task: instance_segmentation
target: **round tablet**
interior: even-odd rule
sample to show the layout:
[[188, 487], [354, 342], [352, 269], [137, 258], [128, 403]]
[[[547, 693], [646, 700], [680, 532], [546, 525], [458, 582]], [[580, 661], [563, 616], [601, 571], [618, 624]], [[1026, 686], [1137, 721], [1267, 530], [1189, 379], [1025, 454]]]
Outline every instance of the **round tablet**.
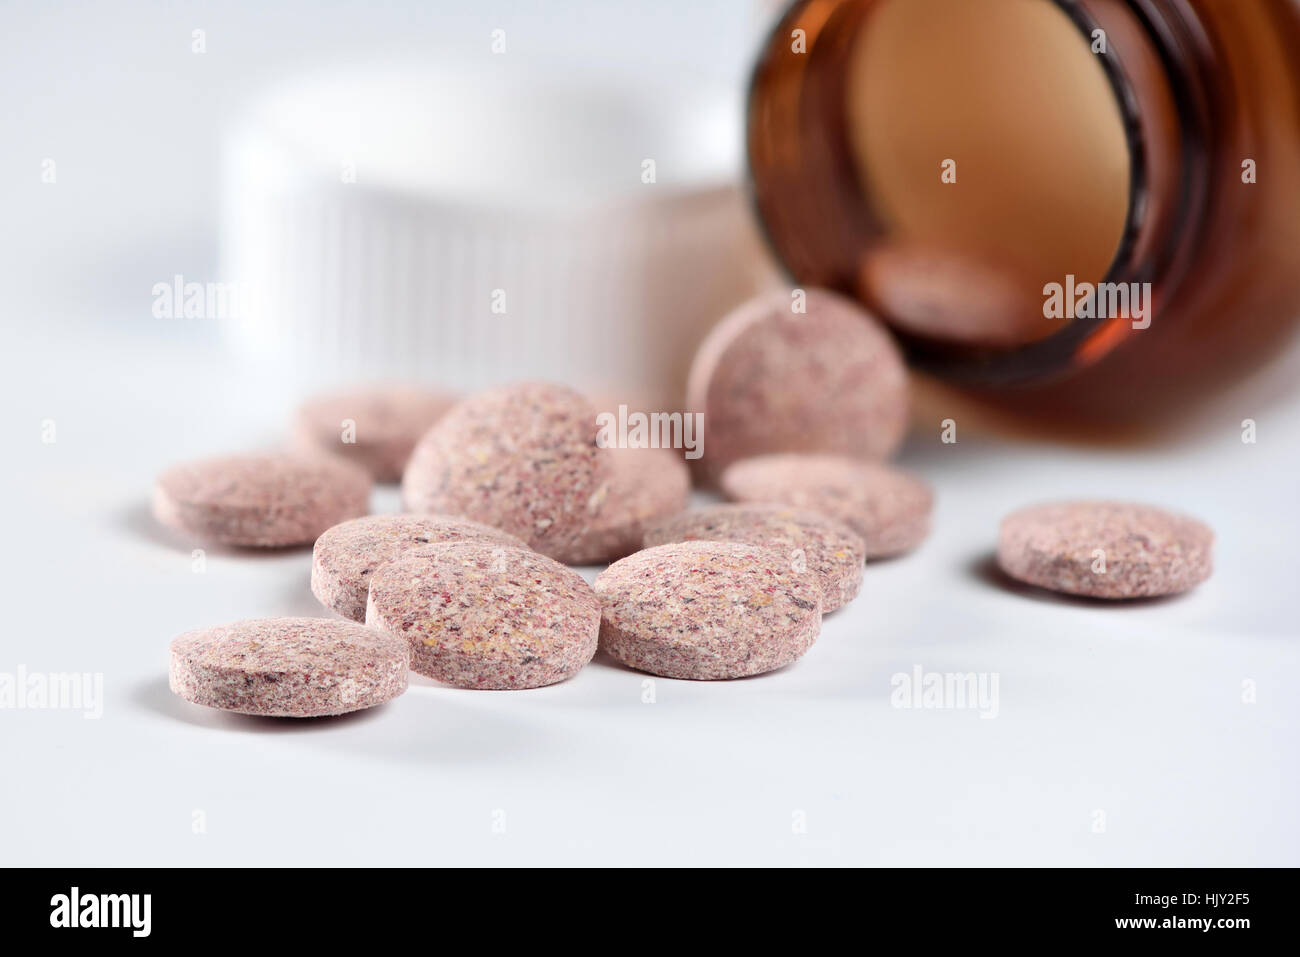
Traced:
[[823, 613], [838, 609], [856, 596], [862, 583], [866, 548], [863, 538], [846, 525], [813, 511], [774, 504], [714, 505], [649, 525], [644, 538], [646, 548], [676, 542], [703, 540], [739, 542], [766, 547], [785, 557], [791, 570], [816, 576], [821, 583]]
[[169, 683], [172, 690], [188, 701], [214, 708], [253, 715], [303, 717], [334, 715], [367, 708], [395, 698], [406, 690], [410, 656], [406, 643], [376, 630], [341, 620], [306, 618], [266, 618], [245, 620], [179, 635], [170, 645]]
[[544, 554], [561, 555], [575, 547], [591, 524], [599, 519], [611, 477], [608, 459], [598, 454], [596, 412], [585, 398], [564, 386], [531, 383], [500, 388], [463, 400], [444, 416], [417, 445], [403, 477], [402, 492], [407, 511], [461, 515], [509, 532]]
[[406, 387], [402, 388], [380, 388], [341, 394], [318, 396], [304, 403], [295, 414], [294, 441], [301, 449], [339, 455], [366, 469], [377, 482], [398, 482], [415, 444], [454, 403], [454, 398], [441, 392]]
[[536, 552], [513, 547], [470, 542], [426, 546], [405, 553], [378, 569], [371, 578], [366, 623], [407, 640], [412, 650], [412, 670], [457, 687], [476, 689], [522, 689], [552, 684], [570, 677], [590, 661], [596, 651], [600, 619], [600, 607], [588, 583], [574, 571]]
[[721, 488], [730, 499], [753, 503], [779, 503], [812, 510], [847, 524], [865, 540], [867, 559], [887, 557], [907, 552], [921, 543], [928, 534], [934, 496], [926, 483], [911, 474], [889, 466], [833, 456], [788, 454], [761, 456], [735, 463], [722, 475]]
[[312, 593], [327, 607], [350, 619], [364, 622], [370, 579], [375, 569], [411, 548], [454, 541], [472, 541], [526, 548], [520, 539], [494, 528], [467, 519], [451, 516], [400, 513], [368, 516], [341, 523], [323, 533], [314, 544], [311, 583]]
[[1179, 593], [1209, 578], [1212, 568], [1213, 532], [1200, 521], [1152, 506], [1118, 502], [1072, 502], [1031, 506], [1011, 514], [1001, 522], [997, 559], [1004, 572], [1018, 580], [1058, 592], [1107, 599], [1141, 598]]
[[884, 326], [850, 300], [825, 290], [806, 291], [806, 312], [794, 312], [791, 292], [768, 293], [738, 308], [713, 329], [700, 348], [690, 369], [687, 407], [704, 415], [705, 438], [701, 464], [707, 477], [715, 481], [725, 467], [738, 459], [768, 453], [793, 451], [834, 453], [862, 459], [880, 459], [889, 456], [901, 443], [908, 421], [908, 379], [900, 352]]
[[816, 639], [820, 627], [822, 586], [815, 576], [792, 572], [788, 557], [759, 546], [727, 542], [699, 541], [649, 547], [615, 563], [597, 577], [594, 587], [602, 605], [601, 645], [615, 658], [633, 668], [665, 677], [708, 680], [737, 678], [766, 672], [784, 666], [804, 654]]
[[603, 449], [610, 459], [612, 475], [606, 500], [599, 515], [571, 549], [554, 557], [570, 565], [604, 564], [621, 558], [641, 548], [646, 523], [681, 512], [687, 507], [690, 489], [689, 471], [680, 453], [671, 450], [647, 448], [643, 449]]
[[1027, 288], [1013, 272], [936, 248], [909, 244], [876, 247], [864, 258], [859, 276], [859, 292], [896, 327], [917, 336], [955, 343], [1005, 348], [1048, 336], [1062, 324], [1044, 318], [1041, 282]]
[[162, 524], [205, 541], [226, 546], [277, 547], [311, 544], [328, 527], [368, 512], [371, 477], [355, 465], [325, 455], [247, 454], [201, 460], [172, 467], [157, 479], [152, 508]]

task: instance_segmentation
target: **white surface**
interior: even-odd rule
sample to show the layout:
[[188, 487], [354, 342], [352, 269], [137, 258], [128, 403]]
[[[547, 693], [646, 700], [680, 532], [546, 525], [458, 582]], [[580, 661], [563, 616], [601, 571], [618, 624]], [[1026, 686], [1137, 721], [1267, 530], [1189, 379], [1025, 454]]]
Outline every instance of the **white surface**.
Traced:
[[[307, 724], [244, 719], [187, 705], [166, 689], [166, 643], [179, 631], [250, 615], [315, 614], [306, 552], [253, 558], [210, 553], [205, 575], [191, 571], [190, 546], [154, 529], [145, 504], [152, 474], [175, 458], [274, 439], [284, 418], [283, 400], [191, 347], [143, 356], [106, 341], [104, 348], [29, 367], [12, 402], [4, 499], [16, 505], [3, 558], [11, 610], [0, 670], [104, 672], [106, 703], [99, 721], [60, 711], [0, 711], [8, 784], [0, 798], [6, 861], [43, 864], [468, 863], [1300, 864], [1295, 745], [1300, 716], [1295, 618], [1295, 414], [1261, 417], [1259, 445], [1242, 446], [1233, 421], [1191, 449], [1119, 454], [921, 440], [906, 458], [937, 485], [936, 533], [916, 555], [869, 567], [862, 597], [826, 620], [820, 640], [803, 660], [776, 674], [727, 684], [655, 680], [655, 704], [642, 703], [644, 676], [599, 659], [567, 684], [525, 693], [465, 692], [417, 679], [404, 698], [363, 715]], [[985, 566], [999, 515], [1030, 499], [1076, 493], [1145, 498], [1196, 512], [1219, 530], [1218, 571], [1207, 585], [1180, 599], [1117, 608], [1017, 594], [989, 580]], [[999, 673], [999, 716], [989, 721], [974, 711], [909, 711], [890, 707], [891, 675], [924, 670]], [[57, 419], [57, 443], [38, 442], [40, 419]], [[145, 371], [132, 381], [104, 374], [135, 362]], [[1258, 704], [1242, 704], [1242, 680], [1257, 681]], [[205, 812], [207, 834], [191, 834], [192, 811]], [[806, 813], [807, 834], [791, 833], [794, 812]], [[1107, 813], [1106, 833], [1091, 833], [1096, 809]], [[492, 831], [497, 810], [505, 811], [506, 833]], [[375, 504], [395, 508], [391, 490]]]
[[[598, 660], [568, 684], [524, 693], [467, 693], [419, 681], [403, 699], [361, 716], [308, 724], [247, 721], [186, 705], [166, 690], [166, 643], [181, 630], [250, 615], [315, 613], [305, 553], [250, 558], [210, 554], [205, 575], [193, 574], [188, 544], [160, 536], [146, 513], [150, 482], [161, 466], [190, 456], [275, 442], [292, 403], [277, 369], [232, 362], [217, 322], [152, 319], [150, 285], [178, 273], [214, 279], [216, 135], [237, 96], [305, 59], [343, 59], [359, 51], [475, 44], [503, 21], [521, 43], [615, 60], [636, 54], [740, 68], [748, 29], [735, 6], [474, 4], [472, 8], [232, 5], [221, 10], [118, 4], [112, 9], [31, 3], [5, 9], [0, 72], [9, 108], [0, 158], [2, 320], [0, 392], [6, 426], [0, 492], [11, 508], [0, 565], [10, 617], [0, 637], [0, 671], [103, 672], [106, 702], [100, 721], [63, 711], [0, 711], [0, 862], [16, 864], [475, 863], [1300, 864], [1296, 587], [1300, 406], [1241, 399], [1206, 419], [1200, 438], [1172, 448], [1106, 452], [961, 441], [942, 447], [936, 426], [912, 444], [905, 459], [937, 485], [936, 533], [916, 555], [871, 567], [859, 601], [826, 621], [821, 640], [801, 662], [775, 675], [721, 685], [656, 680], [656, 704], [642, 704], [643, 676]], [[1215, 578], [1186, 598], [1127, 607], [1084, 605], [1007, 592], [983, 573], [1000, 514], [1027, 501], [1066, 494], [1121, 495], [1179, 506], [1208, 520], [1220, 534]], [[891, 708], [890, 677], [920, 665], [928, 671], [998, 672], [1000, 716]], [[189, 54], [189, 30], [209, 29], [206, 60]], [[1238, 423], [1257, 417], [1259, 444], [1241, 445]], [[58, 159], [58, 185], [39, 183], [41, 158]], [[1258, 704], [1242, 704], [1242, 680], [1257, 681]], [[41, 444], [41, 421], [55, 419], [57, 442]], [[205, 812], [207, 834], [192, 833], [193, 811]], [[807, 834], [792, 833], [794, 812], [806, 813]], [[1106, 812], [1106, 832], [1093, 834], [1094, 810]]]

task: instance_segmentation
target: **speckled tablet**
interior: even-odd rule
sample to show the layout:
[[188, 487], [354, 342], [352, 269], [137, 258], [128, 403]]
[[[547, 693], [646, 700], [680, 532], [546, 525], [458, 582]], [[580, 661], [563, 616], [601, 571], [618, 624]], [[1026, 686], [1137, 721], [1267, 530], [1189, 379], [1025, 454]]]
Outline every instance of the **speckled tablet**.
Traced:
[[690, 475], [681, 454], [673, 450], [648, 448], [644, 449], [607, 449], [601, 451], [610, 457], [612, 474], [608, 494], [598, 518], [594, 520], [574, 546], [554, 557], [570, 565], [591, 565], [612, 562], [640, 549], [646, 523], [681, 512], [687, 506], [690, 490]]
[[1041, 282], [1026, 288], [1013, 271], [997, 268], [990, 262], [976, 262], [969, 256], [947, 252], [935, 246], [905, 243], [872, 248], [863, 260], [859, 276], [859, 294], [888, 317], [892, 326], [917, 336], [948, 342], [1006, 348], [1046, 336], [1061, 324], [1044, 318]]
[[368, 516], [339, 524], [329, 529], [318, 538], [313, 549], [311, 591], [325, 606], [348, 618], [361, 622], [365, 620], [367, 596], [371, 576], [375, 569], [411, 548], [454, 541], [474, 541], [518, 547], [526, 547], [520, 539], [487, 525], [453, 516], [400, 513]]
[[297, 411], [294, 424], [294, 440], [301, 449], [339, 455], [366, 469], [377, 482], [398, 482], [416, 443], [456, 401], [450, 394], [412, 387], [389, 387], [318, 396], [304, 403]]
[[608, 460], [598, 454], [596, 411], [584, 397], [563, 386], [529, 383], [500, 388], [468, 398], [450, 410], [417, 445], [403, 477], [402, 494], [408, 511], [461, 515], [509, 532], [546, 555], [562, 555], [575, 547], [592, 524], [599, 520], [612, 475]]
[[412, 668], [419, 673], [454, 686], [473, 689], [522, 689], [547, 685], [567, 679], [590, 661], [596, 651], [600, 618], [599, 604], [587, 582], [574, 571], [536, 552], [518, 548], [470, 542], [427, 546], [407, 552], [377, 570], [371, 578], [366, 623], [407, 640], [412, 649]]
[[1011, 578], [1062, 593], [1106, 599], [1144, 598], [1183, 592], [1208, 578], [1212, 569], [1213, 531], [1199, 520], [1147, 505], [1120, 502], [1084, 501], [1031, 506], [1009, 515], [1001, 524], [998, 547], [998, 563]]
[[310, 717], [334, 715], [371, 707], [392, 699], [406, 691], [410, 656], [408, 644], [387, 634], [347, 621], [310, 618], [265, 618], [244, 620], [221, 626], [188, 632], [177, 637], [170, 645], [169, 684], [173, 691], [192, 703], [244, 714], [289, 717]]
[[734, 500], [753, 503], [777, 503], [810, 509], [846, 524], [865, 539], [867, 559], [895, 556], [917, 547], [928, 534], [934, 495], [925, 482], [907, 472], [886, 465], [833, 456], [788, 454], [761, 456], [738, 462], [727, 469], [720, 482], [725, 495]]
[[326, 528], [368, 512], [371, 480], [367, 472], [354, 465], [325, 455], [247, 454], [207, 459], [175, 466], [164, 472], [157, 480], [153, 503], [154, 516], [163, 524], [202, 541], [220, 545], [250, 547], [281, 547], [311, 544]]
[[739, 542], [766, 547], [785, 557], [792, 571], [816, 576], [822, 584], [822, 604], [824, 613], [838, 609], [857, 595], [862, 583], [866, 548], [863, 538], [845, 524], [810, 510], [771, 504], [713, 505], [656, 522], [648, 527], [644, 539], [645, 547], [695, 540]]
[[900, 353], [886, 328], [854, 302], [826, 290], [806, 290], [806, 313], [794, 313], [791, 291], [770, 292], [740, 307], [714, 328], [698, 351], [689, 374], [688, 408], [704, 413], [704, 454], [700, 462], [707, 479], [715, 481], [724, 468], [736, 460], [762, 454], [793, 451], [831, 453], [866, 459], [885, 459], [899, 446], [909, 421], [908, 376]]
[[597, 577], [594, 588], [602, 606], [601, 645], [610, 655], [631, 667], [665, 677], [708, 680], [737, 678], [778, 669], [803, 655], [814, 642], [820, 629], [822, 584], [815, 576], [792, 572], [788, 557], [761, 546], [726, 542], [696, 541], [652, 547], [616, 562]]

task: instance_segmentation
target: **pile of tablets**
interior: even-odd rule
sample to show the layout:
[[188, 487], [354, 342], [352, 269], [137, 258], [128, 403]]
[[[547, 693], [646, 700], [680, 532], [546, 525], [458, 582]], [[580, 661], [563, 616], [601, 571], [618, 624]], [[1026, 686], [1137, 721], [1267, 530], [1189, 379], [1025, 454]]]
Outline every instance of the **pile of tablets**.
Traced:
[[[889, 334], [858, 307], [831, 293], [812, 290], [804, 299], [762, 296], [722, 322], [702, 347], [691, 375], [689, 407], [704, 414], [704, 446], [694, 477], [734, 501], [687, 511], [692, 476], [681, 450], [661, 447], [604, 448], [599, 440], [599, 411], [586, 397], [564, 386], [527, 382], [456, 400], [435, 392], [400, 388], [316, 399], [299, 410], [295, 451], [214, 458], [169, 469], [154, 490], [157, 518], [195, 540], [245, 548], [313, 546], [311, 591], [337, 618], [253, 619], [182, 635], [171, 644], [170, 686], [189, 701], [237, 712], [288, 717], [336, 714], [382, 703], [405, 691], [408, 669], [459, 688], [527, 689], [563, 681], [590, 661], [599, 647], [632, 668], [672, 678], [729, 679], [773, 671], [804, 655], [819, 635], [822, 616], [850, 602], [862, 586], [865, 562], [910, 551], [929, 533], [933, 497], [924, 480], [885, 463], [901, 441], [908, 418], [907, 375]], [[1209, 575], [1212, 534], [1198, 522], [1143, 506], [1079, 503], [1024, 510], [1004, 521], [998, 555], [1007, 574], [1034, 585], [1080, 595], [1128, 599], [1185, 590]], [[371, 483], [399, 477], [405, 513], [367, 516]], [[611, 564], [589, 585], [569, 565]]]

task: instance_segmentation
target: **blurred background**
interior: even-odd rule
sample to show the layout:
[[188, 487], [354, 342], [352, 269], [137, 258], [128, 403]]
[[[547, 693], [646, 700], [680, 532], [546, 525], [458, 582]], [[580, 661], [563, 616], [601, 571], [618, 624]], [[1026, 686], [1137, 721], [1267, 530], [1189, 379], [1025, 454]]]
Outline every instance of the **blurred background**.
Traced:
[[[87, 381], [79, 356], [129, 389], [132, 369], [169, 367], [179, 355], [253, 386], [228, 395], [279, 406], [323, 385], [397, 377], [465, 389], [533, 375], [597, 389], [628, 388], [659, 402], [676, 402], [692, 348], [727, 308], [782, 275], [762, 238], [746, 184], [745, 101], [748, 78], [785, 3], [720, 0], [709, 4], [443, 3], [327, 4], [17, 4], [6, 9], [2, 69], [9, 94], [0, 193], [8, 227], [0, 238], [10, 342], [63, 352], [51, 375]], [[1193, 439], [1217, 420], [1287, 399], [1300, 359], [1279, 319], [1274, 332], [1227, 333], [1184, 377], [1206, 385], [1142, 441]], [[923, 323], [954, 307], [931, 253], [895, 271], [899, 283], [867, 292], [868, 301], [920, 309]], [[1214, 260], [1254, 258], [1260, 275], [1288, 275], [1294, 229], [1265, 249], [1243, 248], [1267, 226], [1239, 219], [1243, 236]], [[924, 380], [918, 392], [921, 416], [963, 414], [970, 427], [1022, 428]], [[1062, 437], [1072, 417], [1117, 391], [1104, 383], [1057, 404], [1038, 437]], [[1267, 359], [1210, 384], [1233, 340], [1258, 342]], [[867, 87], [899, 102], [918, 87], [903, 58]], [[996, 317], [998, 298], [972, 273], [958, 273], [961, 305]], [[1043, 203], [1023, 197], [1003, 203], [1006, 216], [1041, 216]], [[187, 315], [184, 301], [194, 289], [231, 299]], [[918, 102], [927, 117], [951, 100], [943, 86]], [[1246, 313], [1276, 312], [1277, 296], [1260, 286], [1258, 308], [1242, 303]], [[999, 242], [1034, 246], [998, 219]], [[926, 16], [944, 18], [945, 0], [925, 0]], [[1049, 169], [1061, 159], [1034, 155], [1022, 161]], [[1042, 402], [1036, 397], [1008, 403], [1024, 413]], [[902, 21], [891, 28], [905, 39], [920, 26]], [[995, 169], [1006, 154], [995, 149], [980, 160]], [[107, 366], [99, 346], [128, 355]], [[1185, 363], [1146, 361], [1146, 374]], [[970, 190], [978, 216], [997, 215]], [[1013, 72], [999, 81], [1022, 89], [1023, 75]], [[1139, 420], [1119, 399], [1121, 424]], [[1281, 155], [1268, 175], [1287, 179]], [[1277, 86], [1278, 110], [1295, 90]], [[1133, 437], [1112, 426], [1104, 439]], [[890, 114], [876, 124], [911, 122]], [[865, 62], [889, 60], [884, 48]]]
[[[569, 210], [571, 221], [544, 220], [550, 239], [573, 236], [553, 269], [581, 269], [585, 255], [601, 263], [599, 243], [592, 242], [594, 217], [611, 218], [642, 186], [642, 159], [657, 160], [658, 191], [721, 190], [698, 215], [725, 219], [739, 212], [743, 83], [766, 14], [761, 3], [605, 5], [539, 2], [452, 4], [21, 4], [5, 10], [3, 71], [9, 95], [4, 135], [1, 258], [9, 294], [10, 335], [39, 348], [77, 346], [71, 352], [96, 353], [87, 343], [102, 340], [134, 358], [113, 369], [116, 388], [131, 388], [132, 370], [166, 364], [169, 350], [268, 359], [235, 373], [253, 378], [264, 398], [283, 394], [286, 384], [389, 373], [452, 378], [456, 386], [541, 372], [563, 379], [575, 367], [566, 350], [590, 363], [594, 344], [573, 340], [531, 356], [520, 336], [559, 306], [529, 293], [550, 288], [537, 263], [504, 276], [474, 276], [425, 305], [431, 325], [423, 333], [452, 329], [449, 349], [433, 348], [420, 366], [393, 361], [402, 346], [368, 345], [386, 330], [418, 331], [388, 317], [381, 301], [367, 327], [340, 332], [324, 313], [301, 347], [307, 355], [260, 353], [225, 317], [160, 319], [155, 284], [232, 282], [238, 266], [265, 265], [247, 284], [275, 297], [277, 274], [299, 288], [316, 277], [301, 278], [293, 262], [267, 258], [297, 238], [244, 221], [265, 208], [252, 194], [279, 187], [277, 149], [293, 154], [286, 161], [293, 191], [318, 190], [323, 161], [336, 194], [349, 185], [360, 195], [349, 212], [383, 221], [375, 229], [400, 229], [403, 211], [385, 219], [389, 204], [443, 188], [440, 210], [463, 221], [442, 234], [449, 245], [443, 260], [455, 276], [469, 268], [477, 241], [524, 242], [539, 206]], [[385, 275], [363, 289], [344, 273], [385, 260], [373, 233], [331, 275], [344, 294], [397, 285]], [[405, 155], [442, 144], [459, 154], [453, 169], [400, 168]], [[431, 103], [426, 129], [395, 129], [385, 121], [421, 115], [423, 96]], [[629, 216], [626, 231], [640, 242], [655, 214]], [[413, 104], [383, 97], [413, 73]], [[491, 312], [494, 288], [506, 288], [506, 316]], [[277, 223], [327, 236], [328, 224]], [[257, 119], [272, 113], [277, 128], [261, 137]], [[493, 248], [487, 259], [505, 263], [518, 250]], [[450, 302], [448, 296], [479, 287], [483, 295]], [[623, 267], [636, 260], [632, 250], [609, 257]], [[355, 163], [355, 182], [343, 179], [343, 164]], [[255, 152], [242, 176], [237, 156]], [[618, 297], [636, 310], [638, 294]], [[486, 356], [497, 355], [501, 368], [488, 368]], [[624, 323], [612, 310], [607, 329]], [[331, 334], [350, 337], [345, 342], [324, 342]]]

